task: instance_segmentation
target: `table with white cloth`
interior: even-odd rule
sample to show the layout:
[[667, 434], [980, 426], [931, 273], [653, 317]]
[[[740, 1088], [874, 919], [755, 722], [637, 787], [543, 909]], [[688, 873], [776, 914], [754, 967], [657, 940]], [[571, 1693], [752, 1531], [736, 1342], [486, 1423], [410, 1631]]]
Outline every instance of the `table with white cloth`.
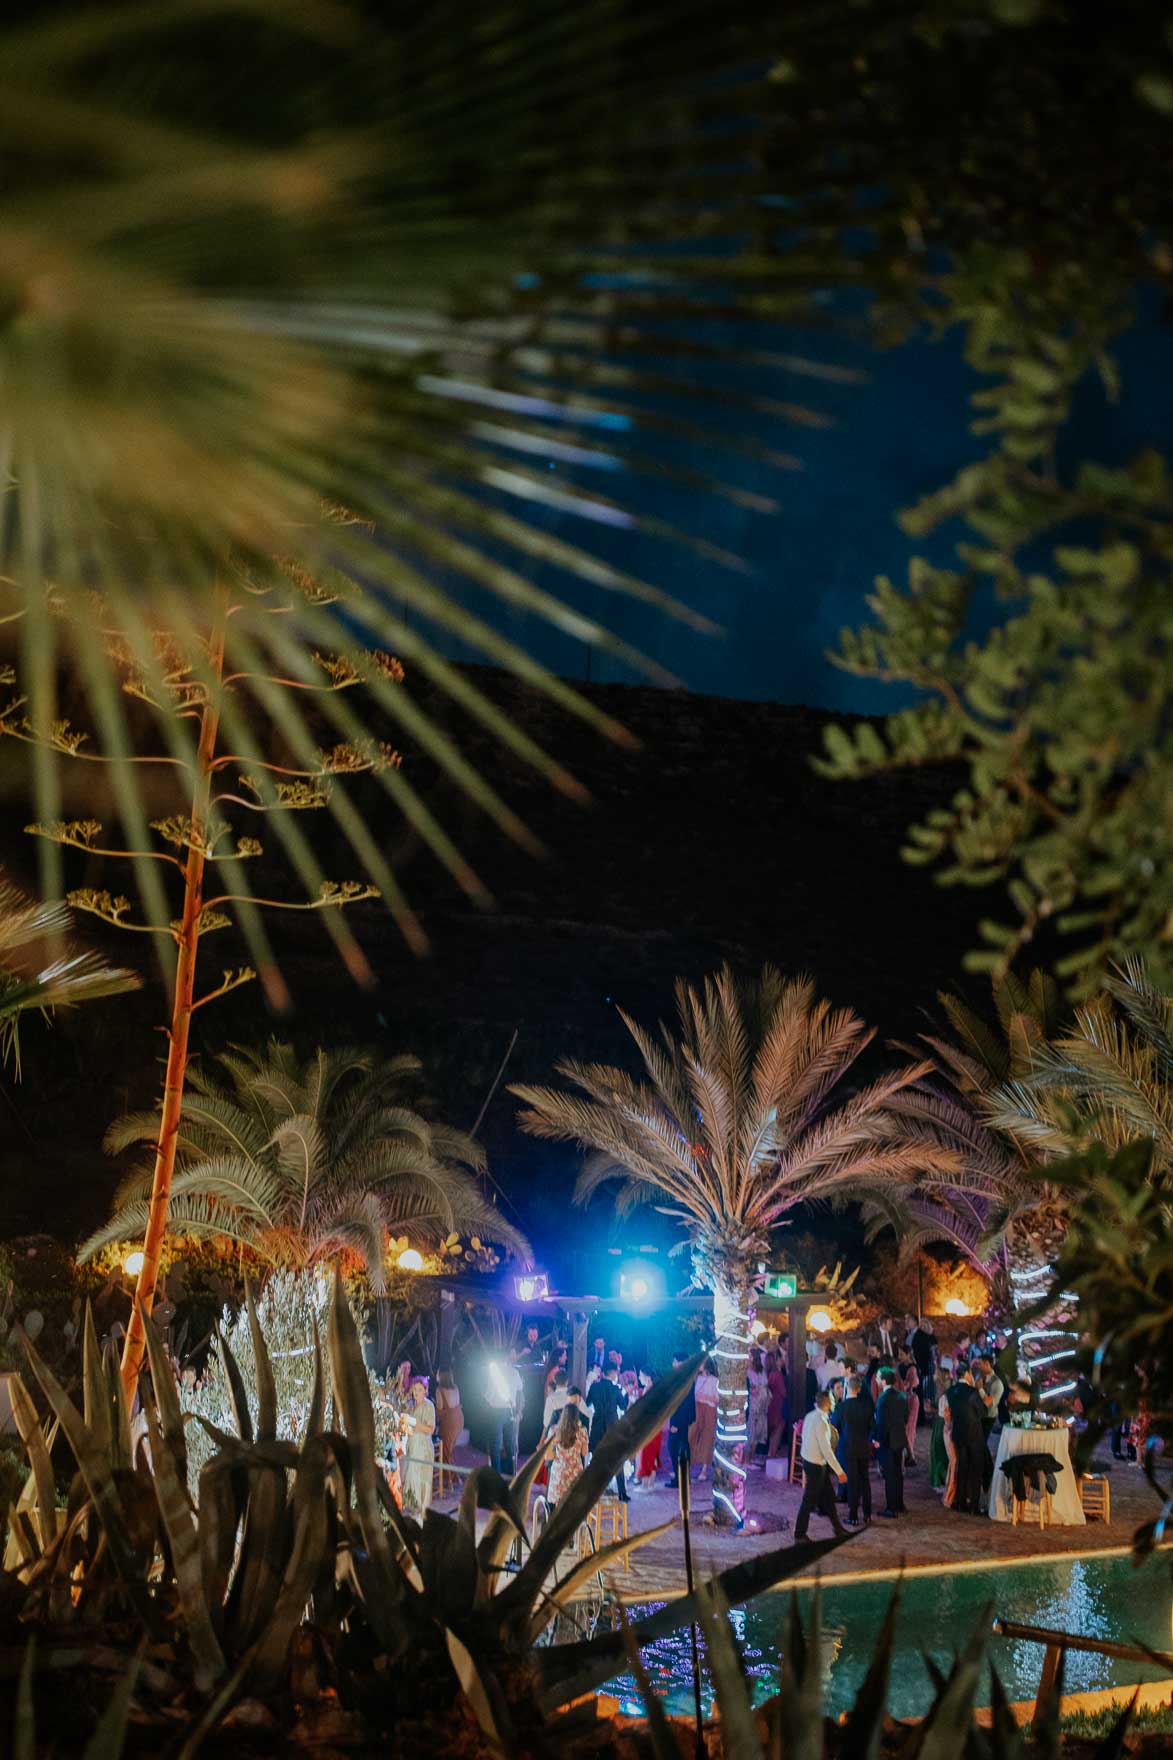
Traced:
[[1004, 1425], [999, 1439], [989, 1500], [989, 1514], [992, 1519], [1009, 1523], [1013, 1518], [1013, 1489], [1010, 1477], [1001, 1471], [1003, 1462], [1014, 1455], [1025, 1454], [1050, 1455], [1063, 1469], [1055, 1475], [1056, 1487], [1052, 1496], [1051, 1521], [1054, 1525], [1086, 1525], [1077, 1480], [1070, 1458], [1070, 1431], [1066, 1428], [1026, 1428]]

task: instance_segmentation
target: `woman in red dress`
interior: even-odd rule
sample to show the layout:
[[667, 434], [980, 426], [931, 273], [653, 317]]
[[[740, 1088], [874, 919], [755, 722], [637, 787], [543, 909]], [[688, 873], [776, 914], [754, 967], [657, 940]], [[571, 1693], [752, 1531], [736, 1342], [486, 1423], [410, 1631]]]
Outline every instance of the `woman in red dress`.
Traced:
[[[665, 1426], [661, 1426], [654, 1436], [644, 1445], [637, 1459], [635, 1476], [636, 1484], [645, 1488], [651, 1488], [655, 1483], [660, 1464]], [[651, 1386], [653, 1382], [652, 1376], [644, 1370], [639, 1372], [639, 1389], [641, 1397]]]

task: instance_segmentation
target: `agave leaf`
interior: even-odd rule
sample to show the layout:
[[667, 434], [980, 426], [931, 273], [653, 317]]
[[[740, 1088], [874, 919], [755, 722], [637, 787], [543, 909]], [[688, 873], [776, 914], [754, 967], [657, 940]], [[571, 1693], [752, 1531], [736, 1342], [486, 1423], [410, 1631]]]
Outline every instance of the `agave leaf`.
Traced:
[[245, 1294], [249, 1328], [253, 1351], [258, 1402], [257, 1441], [275, 1440], [277, 1431], [277, 1402], [275, 1381], [267, 1346], [257, 1317], [251, 1282], [245, 1278]]
[[97, 1446], [109, 1454], [112, 1444], [112, 1414], [109, 1385], [107, 1381], [90, 1302], [87, 1300], [83, 1325], [83, 1418]]
[[27, 1337], [23, 1345], [36, 1377], [67, 1438], [105, 1534], [110, 1553], [131, 1600], [149, 1632], [160, 1641], [166, 1636], [160, 1609], [148, 1591], [142, 1561], [131, 1543], [107, 1455], [97, 1446], [80, 1413]]
[[246, 1475], [229, 1459], [215, 1457], [202, 1468], [199, 1478], [199, 1512], [198, 1535], [204, 1599], [215, 1629], [221, 1631], [230, 1575], [236, 1550], [236, 1539], [241, 1511], [240, 1506], [247, 1493], [238, 1498], [238, 1480], [247, 1485]]
[[795, 1760], [823, 1760], [822, 1684], [819, 1663], [819, 1637], [821, 1621], [821, 1590], [817, 1582], [808, 1640], [804, 1630], [795, 1594], [791, 1596], [787, 1610], [782, 1656], [779, 1702], [779, 1730], [784, 1751]]
[[439, 1617], [446, 1623], [464, 1619], [477, 1600], [478, 1566], [475, 1546], [463, 1527], [451, 1517], [429, 1509], [424, 1518], [419, 1546], [420, 1572], [429, 1599], [437, 1605]]
[[36, 1513], [42, 1549], [47, 1549], [58, 1530], [54, 1478], [49, 1450], [33, 1402], [21, 1377], [18, 1373], [10, 1376], [8, 1382], [10, 1400], [18, 1432], [30, 1462], [30, 1482], [35, 1489]]
[[295, 1477], [292, 1507], [294, 1526], [293, 1541], [277, 1601], [256, 1645], [250, 1676], [261, 1688], [275, 1685], [287, 1668], [289, 1648], [293, 1635], [303, 1619], [311, 1591], [321, 1569], [329, 1540], [329, 1522], [325, 1491], [328, 1472], [334, 1460], [329, 1443], [321, 1436], [311, 1436], [302, 1450]]
[[83, 1760], [121, 1760], [124, 1748], [131, 1704], [138, 1678], [141, 1656], [141, 1652], [132, 1659], [122, 1673], [109, 1703], [84, 1751]]
[[244, 1382], [238, 1365], [217, 1321], [215, 1328], [215, 1334], [227, 1380], [233, 1414], [241, 1442], [248, 1443], [253, 1442], [253, 1425]]
[[[42, 1555], [38, 1531], [34, 1528], [29, 1511], [19, 1509], [14, 1505], [10, 1505], [7, 1512], [8, 1545], [6, 1546], [5, 1569], [16, 1570], [32, 1565]], [[9, 1548], [11, 1552], [11, 1562], [9, 1558]]]
[[336, 1273], [328, 1327], [328, 1345], [335, 1395], [351, 1446], [355, 1494], [367, 1558], [360, 1579], [371, 1623], [378, 1640], [389, 1649], [396, 1649], [400, 1622], [397, 1602], [402, 1580], [393, 1558], [381, 1515], [376, 1483], [375, 1438], [369, 1386], [354, 1320], [347, 1302], [340, 1275]]
[[319, 1435], [323, 1429], [325, 1408], [325, 1387], [321, 1346], [316, 1315], [311, 1314], [311, 1323], [313, 1338], [314, 1369], [311, 1395], [305, 1433], [308, 1438]]
[[[697, 1585], [697, 1610], [706, 1645], [707, 1657], [721, 1718], [721, 1747], [724, 1760], [761, 1760], [761, 1746], [755, 1725], [749, 1688], [732, 1630], [728, 1607], [718, 1582]], [[794, 1760], [807, 1760], [807, 1755], [795, 1749]], [[820, 1749], [822, 1742], [821, 1726], [817, 1726]]]
[[[186, 1432], [173, 1370], [163, 1339], [152, 1316], [144, 1314], [145, 1340], [155, 1406], [163, 1443], [173, 1459], [177, 1479], [182, 1486], [187, 1484]], [[121, 1375], [116, 1373], [117, 1384], [121, 1387]]]
[[445, 1628], [445, 1635], [448, 1652], [461, 1690], [474, 1713], [481, 1731], [496, 1750], [505, 1752], [502, 1733], [498, 1727], [487, 1686], [470, 1652], [450, 1628]]
[[[548, 1712], [595, 1689], [623, 1667], [624, 1648], [621, 1634], [607, 1632], [576, 1644], [551, 1647], [531, 1654], [527, 1665], [536, 1678], [541, 1703]], [[803, 1542], [746, 1560], [721, 1573], [716, 1579], [730, 1607], [738, 1605], [790, 1578], [809, 1574], [823, 1558], [846, 1542], [836, 1535], [828, 1539]], [[670, 1601], [631, 1627], [633, 1637], [640, 1645], [654, 1642], [697, 1619], [695, 1593]]]
[[998, 1760], [1019, 1760], [1025, 1750], [1025, 1740], [1010, 1710], [1007, 1696], [997, 1669], [991, 1660], [989, 1671], [991, 1687], [991, 1743]]
[[704, 1359], [702, 1353], [658, 1380], [602, 1438], [589, 1463], [558, 1505], [523, 1568], [501, 1594], [502, 1614], [506, 1617], [534, 1605], [539, 1590], [565, 1547], [570, 1544], [577, 1530], [626, 1459], [635, 1454], [660, 1428], [691, 1386]]
[[172, 1567], [183, 1613], [185, 1631], [196, 1664], [195, 1677], [201, 1692], [207, 1692], [224, 1671], [225, 1660], [211, 1620], [205, 1596], [197, 1528], [185, 1479], [181, 1479], [173, 1452], [164, 1439], [154, 1399], [146, 1397], [144, 1404], [151, 1444], [155, 1494], [170, 1546]]
[[525, 1537], [525, 1519], [531, 1490], [553, 1439], [544, 1439], [538, 1448], [509, 1484], [507, 1498], [498, 1503], [486, 1527], [485, 1533], [476, 1551], [488, 1593], [496, 1592], [496, 1579], [515, 1536]]
[[878, 1760], [887, 1700], [889, 1676], [902, 1589], [898, 1584], [891, 1597], [872, 1653], [867, 1672], [848, 1716], [844, 1744], [850, 1752], [859, 1756], [859, 1760]]
[[651, 1686], [639, 1647], [631, 1633], [629, 1618], [621, 1604], [618, 1611], [628, 1666], [636, 1682], [645, 1710], [648, 1737], [652, 1760], [679, 1760], [680, 1751], [660, 1699]]
[[108, 1346], [102, 1361], [102, 1369], [106, 1387], [107, 1404], [111, 1415], [111, 1455], [115, 1466], [131, 1470], [134, 1464], [132, 1430], [125, 1388], [122, 1380], [117, 1352]]
[[964, 1752], [972, 1722], [972, 1711], [993, 1610], [992, 1603], [983, 1610], [968, 1641], [956, 1660], [925, 1721], [922, 1744], [918, 1752], [918, 1760], [955, 1760], [958, 1754]]
[[1125, 1744], [1139, 1703], [1140, 1691], [1139, 1686], [1132, 1699], [1126, 1704], [1097, 1752], [1095, 1760], [1120, 1760], [1120, 1756], [1125, 1752]]
[[226, 1624], [231, 1652], [236, 1655], [259, 1639], [272, 1615], [286, 1568], [287, 1486], [285, 1470], [274, 1466], [250, 1466], [248, 1470], [248, 1493], [238, 1559]]

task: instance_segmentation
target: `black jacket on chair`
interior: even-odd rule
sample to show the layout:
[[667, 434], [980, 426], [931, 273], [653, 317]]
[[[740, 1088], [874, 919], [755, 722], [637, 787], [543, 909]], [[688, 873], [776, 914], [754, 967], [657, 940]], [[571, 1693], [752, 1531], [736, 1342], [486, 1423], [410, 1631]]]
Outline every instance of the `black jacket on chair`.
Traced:
[[592, 1451], [596, 1448], [603, 1435], [615, 1424], [626, 1409], [626, 1401], [617, 1384], [604, 1377], [595, 1383], [586, 1396], [586, 1403], [592, 1413], [589, 1441]]
[[895, 1450], [903, 1450], [907, 1440], [908, 1402], [905, 1393], [891, 1386], [882, 1393], [875, 1411], [872, 1434], [880, 1446]]
[[870, 1441], [874, 1416], [874, 1410], [871, 1400], [863, 1394], [842, 1399], [837, 1405], [831, 1421], [839, 1436], [837, 1453], [841, 1461], [867, 1459], [870, 1455]]

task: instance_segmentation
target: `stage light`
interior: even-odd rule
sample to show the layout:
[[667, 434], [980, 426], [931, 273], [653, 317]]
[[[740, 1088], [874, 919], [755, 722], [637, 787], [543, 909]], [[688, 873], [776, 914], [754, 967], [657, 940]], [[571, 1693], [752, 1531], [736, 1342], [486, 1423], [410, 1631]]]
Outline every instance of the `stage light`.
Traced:
[[963, 1301], [956, 1297], [950, 1297], [945, 1304], [945, 1311], [948, 1315], [963, 1317], [968, 1315], [969, 1311]]
[[655, 1267], [636, 1261], [621, 1268], [619, 1283], [619, 1294], [621, 1299], [635, 1307], [645, 1307], [663, 1294], [664, 1281], [662, 1273]]
[[547, 1274], [537, 1273], [527, 1273], [516, 1276], [514, 1280], [515, 1293], [519, 1302], [526, 1304], [547, 1299], [549, 1292], [549, 1282]]
[[142, 1271], [145, 1256], [142, 1250], [136, 1250], [127, 1254], [122, 1263], [122, 1268], [128, 1276], [137, 1277]]
[[822, 1308], [816, 1308], [807, 1315], [807, 1325], [810, 1330], [820, 1334], [830, 1331], [833, 1326], [833, 1321], [829, 1312]]
[[416, 1249], [408, 1247], [400, 1252], [396, 1261], [398, 1268], [405, 1271], [416, 1272], [423, 1271], [423, 1258], [420, 1252]]

